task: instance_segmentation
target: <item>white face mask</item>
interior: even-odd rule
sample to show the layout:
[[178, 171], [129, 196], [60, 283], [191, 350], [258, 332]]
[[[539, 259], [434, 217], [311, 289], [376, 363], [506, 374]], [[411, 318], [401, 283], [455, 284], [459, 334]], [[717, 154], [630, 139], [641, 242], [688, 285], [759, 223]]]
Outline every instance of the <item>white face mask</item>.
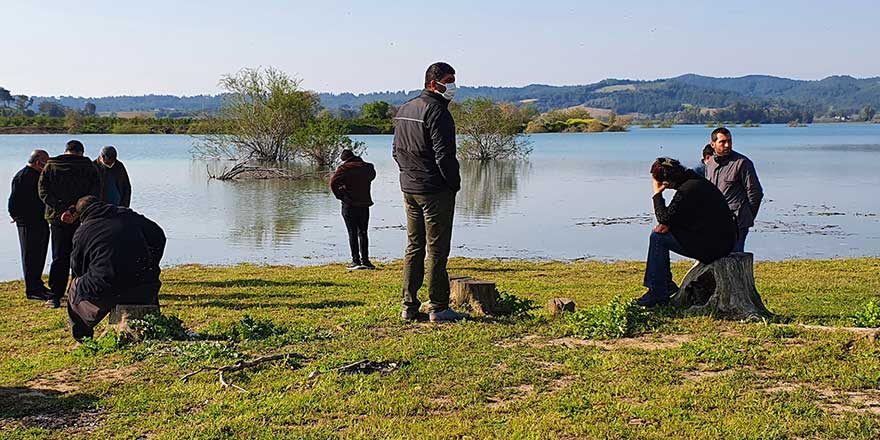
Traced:
[[453, 82], [446, 84], [439, 82], [436, 83], [446, 87], [446, 91], [442, 93], [436, 91], [447, 100], [452, 101], [457, 91], [457, 85]]

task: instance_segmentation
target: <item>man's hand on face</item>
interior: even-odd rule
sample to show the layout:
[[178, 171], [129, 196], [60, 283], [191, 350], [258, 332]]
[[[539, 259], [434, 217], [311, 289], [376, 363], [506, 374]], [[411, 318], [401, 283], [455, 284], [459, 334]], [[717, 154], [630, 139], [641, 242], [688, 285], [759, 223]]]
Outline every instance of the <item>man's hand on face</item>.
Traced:
[[665, 234], [669, 232], [669, 227], [663, 224], [659, 224], [655, 226], [654, 231], [656, 233], [661, 234]]
[[653, 190], [655, 195], [661, 193], [666, 189], [666, 185], [652, 178]]

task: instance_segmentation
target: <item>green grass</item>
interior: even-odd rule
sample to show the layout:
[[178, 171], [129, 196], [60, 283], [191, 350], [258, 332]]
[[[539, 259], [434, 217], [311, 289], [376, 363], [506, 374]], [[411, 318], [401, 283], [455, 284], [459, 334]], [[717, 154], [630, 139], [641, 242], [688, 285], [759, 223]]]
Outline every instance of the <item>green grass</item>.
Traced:
[[[880, 301], [880, 259], [756, 263], [757, 286], [769, 309], [787, 324], [727, 322], [663, 309], [646, 317], [614, 300], [640, 296], [643, 263], [493, 261], [454, 259], [449, 272], [494, 281], [517, 313], [512, 317], [443, 325], [399, 321], [401, 263], [382, 264], [379, 271], [346, 271], [342, 265], [297, 268], [245, 265], [229, 267], [184, 266], [163, 271], [162, 311], [203, 337], [196, 341], [149, 341], [125, 345], [103, 337], [78, 347], [68, 335], [64, 310], [48, 310], [25, 300], [21, 282], [0, 283], [0, 437], [15, 439], [120, 438], [181, 439], [360, 438], [585, 438], [878, 439], [880, 429], [880, 342], [848, 332], [805, 329], [793, 323], [852, 326], [856, 318], [873, 319], [874, 309], [866, 304]], [[285, 351], [305, 356], [224, 375], [247, 393], [221, 387], [216, 372], [206, 371], [183, 382], [180, 377], [205, 365], [218, 366]], [[341, 375], [333, 369], [363, 359], [406, 362], [398, 371], [385, 375]], [[574, 299], [583, 319], [552, 319], [543, 307], [554, 296]], [[625, 317], [630, 338], [585, 340], [581, 336], [613, 337]], [[679, 281], [688, 265], [678, 262], [673, 269]], [[166, 326], [153, 323], [156, 334], [165, 334]]]

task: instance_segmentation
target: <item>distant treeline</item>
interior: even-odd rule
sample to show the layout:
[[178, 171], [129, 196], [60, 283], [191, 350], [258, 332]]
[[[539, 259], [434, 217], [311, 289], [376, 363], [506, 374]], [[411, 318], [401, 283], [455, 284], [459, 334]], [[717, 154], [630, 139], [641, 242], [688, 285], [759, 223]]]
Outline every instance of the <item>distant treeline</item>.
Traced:
[[[734, 78], [716, 78], [689, 74], [673, 78], [648, 81], [608, 79], [593, 84], [566, 86], [532, 85], [521, 87], [461, 87], [459, 94], [462, 100], [470, 98], [487, 98], [493, 101], [520, 104], [529, 103], [542, 112], [579, 106], [604, 109], [620, 114], [632, 114], [641, 119], [672, 120], [687, 123], [703, 123], [716, 118], [715, 113], [724, 112], [724, 117], [732, 122], [783, 123], [792, 120], [864, 120], [864, 116], [880, 106], [880, 78], [859, 79], [847, 76], [833, 76], [815, 82], [757, 75]], [[180, 97], [167, 95], [123, 96], [96, 98], [69, 97], [31, 97], [14, 95], [0, 86], [0, 115], [4, 114], [4, 109], [16, 109], [56, 116], [60, 108], [85, 109], [88, 105], [101, 114], [132, 112], [150, 112], [153, 117], [200, 117], [214, 113], [222, 105], [223, 95]], [[322, 107], [344, 119], [357, 118], [364, 105], [383, 100], [394, 107], [419, 94], [419, 90], [401, 90], [362, 94], [317, 94]], [[363, 129], [370, 130], [375, 128], [368, 124]]]

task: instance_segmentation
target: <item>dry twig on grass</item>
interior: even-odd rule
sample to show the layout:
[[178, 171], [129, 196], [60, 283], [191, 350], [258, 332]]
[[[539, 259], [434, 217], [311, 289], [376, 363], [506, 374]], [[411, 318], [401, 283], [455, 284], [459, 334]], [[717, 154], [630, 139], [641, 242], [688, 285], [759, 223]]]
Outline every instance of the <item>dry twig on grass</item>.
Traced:
[[265, 363], [283, 359], [287, 360], [292, 358], [297, 359], [304, 359], [302, 355], [295, 353], [285, 353], [260, 357], [250, 361], [241, 361], [235, 364], [217, 367], [211, 366], [203, 366], [197, 370], [180, 377], [184, 382], [191, 377], [201, 372], [211, 370], [217, 371], [219, 376], [219, 381], [224, 388], [232, 387], [241, 392], [246, 392], [246, 390], [236, 385], [227, 383], [224, 377], [224, 372], [232, 372], [239, 371]]

